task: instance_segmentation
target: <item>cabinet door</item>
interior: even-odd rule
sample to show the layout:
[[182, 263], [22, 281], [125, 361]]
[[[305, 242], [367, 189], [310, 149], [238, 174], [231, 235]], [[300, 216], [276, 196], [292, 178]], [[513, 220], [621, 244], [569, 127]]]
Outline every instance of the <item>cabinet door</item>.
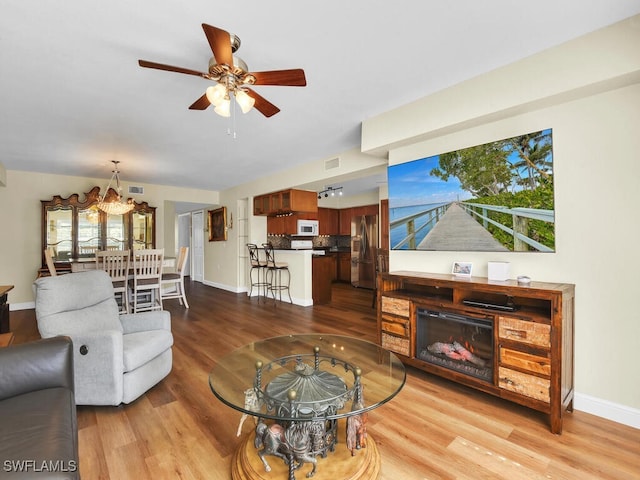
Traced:
[[298, 212], [315, 213], [318, 211], [317, 200], [317, 195], [315, 191], [293, 190], [285, 192], [289, 195], [289, 210]]
[[269, 216], [267, 219], [267, 235], [280, 235], [284, 234], [284, 217]]
[[325, 208], [318, 208], [319, 232], [320, 235], [337, 235], [339, 232], [339, 212], [337, 209]]
[[390, 241], [389, 234], [389, 204], [388, 199], [383, 199], [385, 200], [381, 200], [380, 207], [379, 227], [380, 229], [380, 248], [384, 250], [389, 250]]
[[284, 211], [292, 211], [291, 192], [289, 191], [283, 191], [278, 194], [279, 198], [279, 205], [278, 209]]
[[345, 209], [341, 209], [339, 215], [340, 224], [339, 229], [339, 235], [351, 235], [351, 228], [352, 208], [347, 208]]
[[270, 195], [270, 207], [269, 214], [275, 214], [280, 213], [284, 211], [288, 211], [290, 209], [283, 207], [283, 197], [282, 192], [277, 192]]
[[339, 253], [339, 281], [350, 283], [351, 281], [351, 257], [350, 253]]
[[270, 212], [271, 197], [270, 195], [261, 195], [254, 198], [254, 215], [266, 215]]

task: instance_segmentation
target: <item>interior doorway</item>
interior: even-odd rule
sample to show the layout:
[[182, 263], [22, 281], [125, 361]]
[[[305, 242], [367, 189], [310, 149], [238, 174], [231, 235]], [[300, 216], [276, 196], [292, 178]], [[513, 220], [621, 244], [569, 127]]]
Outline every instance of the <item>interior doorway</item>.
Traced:
[[191, 280], [199, 282], [203, 282], [204, 256], [204, 211], [191, 212], [191, 240], [193, 255], [192, 253], [191, 270]]
[[178, 215], [178, 250], [182, 247], [189, 247], [189, 257], [185, 267], [184, 276], [189, 277], [191, 273], [191, 265], [193, 257], [193, 250], [191, 247], [191, 213], [187, 213]]

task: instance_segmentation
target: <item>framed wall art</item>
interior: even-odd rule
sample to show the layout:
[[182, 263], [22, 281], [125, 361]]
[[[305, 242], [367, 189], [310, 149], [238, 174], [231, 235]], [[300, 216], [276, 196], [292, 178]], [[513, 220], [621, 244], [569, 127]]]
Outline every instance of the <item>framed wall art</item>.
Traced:
[[209, 241], [227, 241], [227, 214], [226, 207], [222, 207], [217, 209], [208, 211], [208, 221]]
[[390, 236], [391, 250], [518, 252], [555, 252], [555, 227], [554, 178], [551, 128], [390, 166], [388, 170]]

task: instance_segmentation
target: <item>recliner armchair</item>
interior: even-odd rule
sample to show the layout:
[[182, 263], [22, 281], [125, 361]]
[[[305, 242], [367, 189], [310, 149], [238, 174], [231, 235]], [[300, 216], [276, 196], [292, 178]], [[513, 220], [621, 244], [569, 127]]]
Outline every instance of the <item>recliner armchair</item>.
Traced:
[[78, 436], [76, 406], [74, 399], [74, 385], [72, 343], [68, 337], [57, 337], [8, 347], [0, 349], [0, 410], [2, 417], [0, 424], [0, 458], [3, 462], [0, 471], [0, 478], [21, 479], [79, 479]]
[[61, 335], [69, 336], [73, 340], [74, 354], [75, 399], [78, 405], [115, 405], [132, 402], [168, 375], [172, 367], [172, 338], [169, 311], [159, 311], [119, 315], [111, 280], [107, 272], [96, 270], [62, 276], [38, 278], [34, 283], [36, 297], [35, 308], [38, 330], [43, 338]]

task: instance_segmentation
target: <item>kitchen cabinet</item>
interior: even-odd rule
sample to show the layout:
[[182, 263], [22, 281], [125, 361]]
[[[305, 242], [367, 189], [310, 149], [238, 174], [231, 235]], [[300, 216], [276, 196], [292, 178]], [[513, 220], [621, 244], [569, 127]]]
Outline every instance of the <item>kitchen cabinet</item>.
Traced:
[[339, 235], [339, 210], [330, 208], [318, 208], [319, 232], [320, 235]]
[[344, 209], [340, 209], [339, 216], [339, 235], [351, 235], [351, 228], [352, 208], [346, 208]]
[[351, 254], [342, 252], [338, 254], [338, 277], [339, 281], [349, 283], [351, 282]]
[[317, 196], [316, 192], [303, 190], [289, 189], [270, 193], [254, 197], [254, 215], [262, 215], [273, 216], [295, 212], [313, 213], [317, 213]]
[[314, 305], [325, 304], [331, 302], [331, 282], [333, 262], [329, 256], [321, 255], [312, 257], [312, 296]]
[[292, 215], [276, 216], [269, 216], [267, 219], [267, 235], [294, 235], [297, 231], [297, 226], [298, 214], [290, 214]]
[[254, 215], [267, 215], [270, 211], [270, 203], [271, 199], [270, 195], [262, 195], [254, 197]]

